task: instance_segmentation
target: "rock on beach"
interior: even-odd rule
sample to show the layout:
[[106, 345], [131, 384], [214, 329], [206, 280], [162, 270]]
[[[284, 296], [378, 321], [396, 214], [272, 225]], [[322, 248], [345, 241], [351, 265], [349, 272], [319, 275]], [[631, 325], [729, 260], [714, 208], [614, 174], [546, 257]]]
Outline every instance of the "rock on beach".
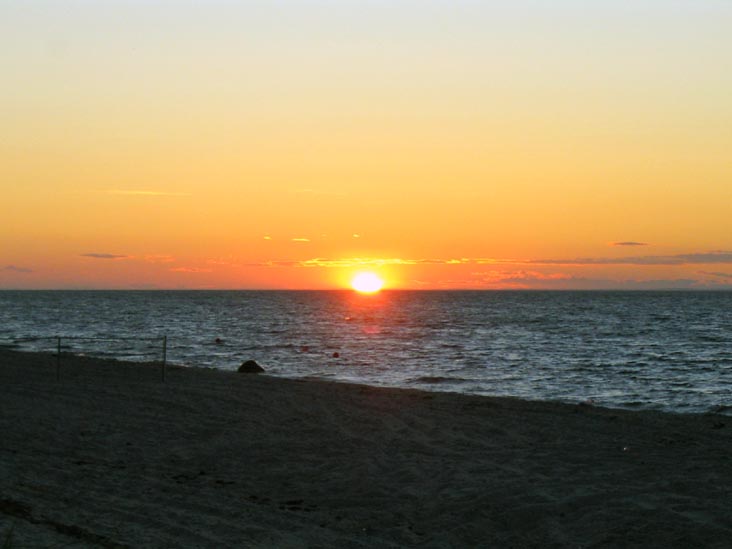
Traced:
[[238, 373], [263, 373], [265, 370], [254, 360], [245, 360], [238, 369]]

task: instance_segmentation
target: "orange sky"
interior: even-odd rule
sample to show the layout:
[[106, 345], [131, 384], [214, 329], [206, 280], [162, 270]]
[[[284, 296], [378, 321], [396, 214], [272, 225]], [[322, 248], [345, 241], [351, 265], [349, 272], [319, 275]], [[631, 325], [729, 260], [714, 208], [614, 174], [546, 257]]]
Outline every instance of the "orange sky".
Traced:
[[344, 288], [356, 270], [377, 270], [392, 288], [717, 288], [732, 285], [732, 63], [731, 4], [722, 1], [552, 2], [395, 1], [391, 2], [143, 2], [8, 1], [0, 5], [0, 126], [0, 288]]

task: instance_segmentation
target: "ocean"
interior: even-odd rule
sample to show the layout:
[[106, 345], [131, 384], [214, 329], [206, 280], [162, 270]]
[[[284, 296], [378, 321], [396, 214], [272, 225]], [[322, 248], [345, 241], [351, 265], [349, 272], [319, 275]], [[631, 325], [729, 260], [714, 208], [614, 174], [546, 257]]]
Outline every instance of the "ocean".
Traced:
[[572, 402], [591, 402], [602, 406], [686, 412], [729, 411], [732, 407], [732, 292], [383, 291], [372, 296], [350, 291], [1, 291], [0, 296], [0, 346], [21, 350], [54, 351], [61, 335], [62, 351], [129, 360], [161, 360], [162, 345], [160, 337], [167, 336], [167, 361], [176, 364], [234, 370], [246, 359], [256, 359], [272, 376], [310, 377], [375, 385]]

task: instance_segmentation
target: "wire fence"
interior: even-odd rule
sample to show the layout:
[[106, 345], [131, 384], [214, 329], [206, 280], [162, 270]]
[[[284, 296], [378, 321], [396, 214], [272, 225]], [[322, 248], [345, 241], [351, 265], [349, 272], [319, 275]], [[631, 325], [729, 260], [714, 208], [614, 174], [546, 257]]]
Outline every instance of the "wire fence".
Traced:
[[[161, 382], [165, 382], [166, 376], [168, 341], [167, 335], [154, 337], [96, 337], [74, 336], [32, 336], [13, 338], [5, 338], [6, 344], [14, 347], [24, 344], [40, 343], [42, 345], [34, 345], [34, 350], [41, 350], [50, 351], [55, 358], [56, 366], [56, 380], [61, 378], [61, 365], [63, 355], [72, 356], [95, 356], [101, 358], [112, 358], [133, 361], [151, 357], [159, 358]], [[139, 346], [146, 343], [146, 347]], [[154, 358], [151, 362], [157, 362]]]

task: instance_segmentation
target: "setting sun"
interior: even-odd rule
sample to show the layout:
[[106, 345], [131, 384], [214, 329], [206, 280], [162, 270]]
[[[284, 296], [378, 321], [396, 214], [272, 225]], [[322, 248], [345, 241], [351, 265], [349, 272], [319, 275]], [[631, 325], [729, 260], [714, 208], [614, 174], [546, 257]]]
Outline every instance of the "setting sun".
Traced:
[[382, 279], [375, 274], [370, 272], [356, 274], [351, 283], [353, 289], [361, 293], [375, 293], [382, 289], [384, 284]]

